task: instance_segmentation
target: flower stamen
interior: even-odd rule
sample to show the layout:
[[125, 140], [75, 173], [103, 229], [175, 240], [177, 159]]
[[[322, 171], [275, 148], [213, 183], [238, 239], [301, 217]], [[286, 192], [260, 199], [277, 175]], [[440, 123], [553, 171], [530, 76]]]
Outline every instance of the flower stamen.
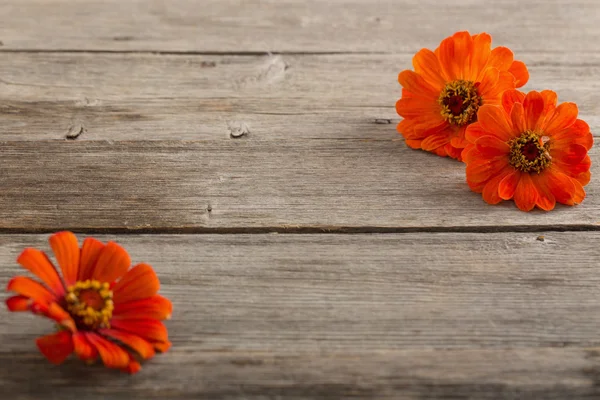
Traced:
[[112, 298], [113, 294], [108, 283], [102, 283], [96, 280], [77, 281], [73, 286], [69, 287], [65, 296], [68, 311], [75, 317], [78, 322], [88, 329], [109, 328], [114, 306]]
[[528, 173], [533, 172], [540, 173], [551, 164], [551, 157], [549, 153], [549, 137], [540, 135], [532, 131], [526, 131], [517, 138], [511, 140], [509, 144], [511, 148], [509, 157], [509, 161], [512, 166], [519, 171]]
[[478, 92], [478, 83], [464, 80], [456, 80], [446, 84], [438, 99], [438, 104], [442, 107], [441, 114], [450, 124], [460, 126], [471, 123], [476, 121], [477, 117], [477, 112], [482, 103], [482, 98]]

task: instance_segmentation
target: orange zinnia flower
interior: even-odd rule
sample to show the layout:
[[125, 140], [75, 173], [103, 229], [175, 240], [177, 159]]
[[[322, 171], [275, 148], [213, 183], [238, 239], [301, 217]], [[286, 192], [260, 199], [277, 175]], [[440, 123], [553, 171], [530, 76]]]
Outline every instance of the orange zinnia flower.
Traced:
[[505, 92], [502, 101], [502, 107], [485, 105], [480, 108], [477, 123], [469, 125], [465, 137], [470, 143], [462, 153], [466, 168], [467, 182], [473, 191], [483, 194], [483, 198], [487, 203], [494, 204], [513, 198], [518, 208], [526, 212], [537, 206], [544, 210], [552, 210], [557, 202], [568, 205], [578, 204], [585, 198], [584, 187], [590, 180], [590, 158], [587, 153], [594, 143], [588, 124], [577, 118], [578, 110], [574, 103], [563, 103], [557, 106], [557, 95], [552, 91], [530, 92], [526, 95], [516, 89]]
[[403, 88], [402, 97], [396, 104], [397, 113], [404, 118], [396, 128], [404, 137], [409, 147], [433, 152], [440, 156], [449, 156], [453, 158], [460, 159], [462, 149], [466, 146], [464, 135], [467, 126], [477, 120], [477, 111], [484, 104], [500, 104], [502, 93], [507, 90], [523, 86], [530, 78], [525, 64], [519, 61], [513, 61], [513, 53], [506, 47], [491, 48], [491, 36], [486, 33], [471, 36], [468, 32], [459, 32], [442, 41], [439, 47], [433, 52], [428, 49], [422, 49], [413, 58], [414, 71], [406, 70], [401, 72], [398, 79]]
[[52, 363], [61, 364], [73, 351], [81, 360], [92, 363], [100, 356], [106, 367], [119, 369], [131, 373], [137, 372], [141, 367], [136, 358], [148, 359], [154, 356], [156, 350], [164, 352], [170, 347], [166, 328], [161, 321], [170, 317], [172, 306], [169, 300], [157, 294], [159, 287], [159, 281], [151, 266], [141, 263], [130, 269], [130, 257], [122, 247], [112, 241], [106, 244], [92, 238], [85, 239], [81, 250], [74, 234], [70, 232], [59, 232], [50, 237], [49, 242], [62, 273], [62, 278], [46, 254], [38, 249], [26, 248], [16, 260], [20, 265], [38, 277], [43, 283], [27, 277], [17, 276], [9, 282], [7, 289], [19, 294], [6, 300], [9, 311], [31, 311], [54, 320], [59, 325], [57, 333], [38, 338], [36, 342], [43, 355]]

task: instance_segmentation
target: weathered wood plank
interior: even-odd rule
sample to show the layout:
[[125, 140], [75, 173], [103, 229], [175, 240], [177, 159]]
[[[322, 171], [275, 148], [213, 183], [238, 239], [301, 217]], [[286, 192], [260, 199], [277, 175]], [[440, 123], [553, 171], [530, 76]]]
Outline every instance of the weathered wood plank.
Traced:
[[[179, 230], [191, 232], [277, 231], [310, 229], [334, 230], [338, 229], [371, 231], [395, 229], [513, 229], [537, 227], [544, 228], [597, 229], [600, 222], [600, 199], [598, 183], [594, 180], [586, 187], [588, 196], [582, 205], [574, 207], [559, 206], [552, 212], [520, 212], [509, 202], [495, 206], [485, 205], [480, 195], [470, 192], [464, 179], [464, 164], [407, 148], [402, 141], [384, 140], [298, 140], [270, 141], [233, 140], [120, 142], [78, 141], [0, 142], [2, 171], [0, 178], [0, 229], [11, 232], [58, 229], [93, 230], [103, 229], [132, 230]], [[598, 163], [593, 163], [592, 174], [599, 174]], [[594, 160], [599, 152], [592, 148], [591, 156]]]
[[[94, 54], [0, 53], [0, 140], [63, 139], [69, 135], [79, 140], [218, 139], [226, 140], [245, 131], [247, 137], [260, 139], [319, 138], [398, 138], [394, 127], [400, 119], [393, 108], [401, 90], [396, 78], [399, 71], [411, 67], [411, 54], [381, 55], [259, 56], [179, 56], [134, 54]], [[581, 116], [591, 125], [593, 132], [600, 132], [600, 56], [595, 54], [580, 56], [528, 52], [521, 58], [530, 65], [531, 79], [527, 89], [552, 89], [558, 91], [560, 101], [573, 101], [579, 104]]]
[[[71, 362], [58, 368], [45, 362], [34, 346], [33, 339], [51, 330], [51, 323], [26, 314], [10, 314], [0, 306], [0, 386], [3, 394], [15, 399], [68, 398], [85, 394], [85, 398], [254, 399], [276, 398], [461, 399], [562, 399], [596, 398], [600, 393], [600, 358], [598, 354], [600, 317], [598, 232], [576, 233], [539, 232], [478, 234], [436, 233], [368, 235], [141, 235], [99, 236], [103, 240], [116, 240], [127, 248], [135, 262], [143, 260], [152, 264], [163, 282], [161, 292], [174, 301], [174, 317], [167, 323], [174, 349], [145, 364], [141, 373], [132, 378]], [[0, 286], [4, 286], [9, 278], [21, 271], [13, 260], [25, 246], [47, 249], [46, 235], [0, 235]]]
[[525, 399], [561, 400], [597, 399], [600, 394], [600, 357], [595, 349], [521, 349], [499, 350], [415, 350], [334, 354], [329, 353], [296, 355], [248, 352], [220, 353], [203, 352], [189, 349], [173, 349], [170, 355], [157, 357], [133, 378], [99, 368], [83, 366], [73, 361], [59, 367], [49, 365], [38, 355], [0, 352], [0, 385], [5, 395], [21, 400], [80, 398], [90, 399], [201, 399], [222, 400], [245, 399], [259, 400], [270, 399], [392, 399], [422, 400], [443, 399], [502, 400]]
[[[176, 348], [201, 351], [304, 351], [316, 354], [321, 351], [370, 351], [430, 347], [440, 348], [574, 346], [600, 346], [599, 248], [600, 232], [547, 233], [474, 234], [440, 233], [357, 235], [143, 235], [102, 236], [102, 240], [115, 239], [126, 247], [135, 262], [148, 262], [154, 266], [162, 281], [161, 292], [173, 300], [175, 314], [168, 324]], [[31, 340], [51, 326], [48, 321], [25, 314], [10, 314], [0, 306], [0, 342], [4, 351], [34, 351]], [[0, 286], [4, 287], [11, 277], [25, 272], [14, 261], [23, 248], [29, 246], [47, 249], [46, 235], [0, 235]], [[544, 241], [536, 240], [544, 234]]]
[[413, 51], [436, 44], [445, 36], [459, 30], [490, 31], [500, 44], [512, 46], [517, 50], [565, 52], [569, 51], [598, 52], [600, 45], [595, 38], [600, 37], [600, 27], [597, 22], [599, 3], [593, 0], [504, 0], [500, 1], [466, 0], [441, 3], [436, 0], [338, 0], [334, 1], [304, 0], [231, 1], [215, 0], [180, 0], [166, 3], [161, 0], [3, 0], [0, 6], [0, 37], [5, 49], [54, 50], [79, 50], [244, 52], [285, 51], [305, 52], [358, 51]]

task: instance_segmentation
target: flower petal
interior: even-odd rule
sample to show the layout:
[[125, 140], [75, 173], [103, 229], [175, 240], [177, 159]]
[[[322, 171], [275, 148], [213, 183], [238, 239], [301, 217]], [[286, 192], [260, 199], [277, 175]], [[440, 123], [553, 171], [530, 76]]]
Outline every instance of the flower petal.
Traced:
[[514, 200], [516, 205], [520, 210], [525, 211], [529, 211], [533, 209], [538, 199], [538, 194], [537, 189], [533, 183], [531, 176], [527, 173], [522, 173], [521, 178], [518, 183], [514, 195]]
[[551, 134], [553, 133], [562, 131], [570, 127], [574, 124], [577, 119], [578, 113], [578, 106], [574, 103], [563, 103], [554, 109], [554, 113], [542, 129], [543, 129], [545, 133]]
[[57, 365], [62, 363], [74, 350], [71, 332], [65, 331], [61, 331], [54, 334], [41, 337], [36, 340], [36, 344], [43, 355], [52, 363]]
[[450, 138], [446, 135], [430, 135], [423, 140], [421, 144], [422, 149], [428, 151], [432, 151], [436, 149], [445, 145], [450, 142]]
[[538, 127], [538, 122], [543, 112], [545, 106], [544, 104], [544, 100], [540, 93], [535, 91], [530, 91], [526, 96], [523, 102], [525, 112], [525, 116], [527, 129], [532, 130], [536, 130]]
[[412, 62], [416, 73], [420, 75], [434, 88], [442, 90], [446, 83], [442, 73], [438, 58], [436, 56], [430, 49], [422, 49], [414, 55]]
[[587, 150], [585, 147], [578, 144], [572, 144], [568, 146], [559, 147], [549, 150], [552, 157], [557, 159], [561, 161], [560, 162], [568, 164], [578, 164], [582, 162], [587, 155]]
[[152, 358], [155, 354], [152, 344], [138, 336], [134, 334], [128, 333], [120, 330], [110, 329], [100, 329], [99, 332], [101, 334], [107, 336], [120, 342], [129, 347], [140, 355], [143, 359], [147, 359]]
[[74, 334], [73, 335], [74, 350], [80, 360], [90, 363], [96, 360], [99, 355], [98, 351], [86, 337], [84, 333], [79, 332]]
[[523, 103], [526, 94], [518, 90], [512, 89], [514, 90], [508, 90], [503, 93], [502, 100], [502, 105], [507, 114], [510, 114], [513, 107], [515, 103]]
[[9, 311], [14, 312], [30, 311], [30, 307], [32, 303], [32, 301], [29, 297], [18, 295], [17, 296], [13, 296], [6, 299], [6, 304]]
[[530, 176], [538, 190], [538, 200], [536, 201], [536, 205], [543, 210], [548, 211], [554, 209], [556, 201], [554, 196], [551, 192], [548, 186], [546, 174], [535, 174]]
[[123, 303], [146, 298], [153, 296], [158, 292], [160, 285], [158, 278], [150, 265], [144, 263], [140, 263], [135, 266], [126, 273], [116, 284], [112, 289], [113, 293], [113, 300], [115, 304]]
[[471, 76], [475, 76], [477, 81], [481, 73], [481, 72], [485, 66], [488, 62], [491, 52], [491, 36], [486, 33], [482, 33], [473, 36], [473, 51], [471, 57]]
[[54, 234], [50, 236], [49, 241], [51, 247], [55, 255], [57, 262], [61, 268], [64, 281], [67, 286], [73, 285], [77, 281], [80, 257], [80, 251], [78, 242], [76, 237], [72, 232], [65, 231]]
[[167, 341], [163, 341], [165, 342], [153, 342], [154, 349], [162, 353], [164, 353], [170, 349], [172, 345], [171, 342]]
[[415, 97], [433, 98], [437, 99], [440, 93], [440, 92], [433, 87], [422, 77], [413, 71], [409, 70], [405, 70], [400, 73], [398, 77], [399, 83], [406, 89]]
[[11, 279], [8, 284], [6, 290], [15, 292], [23, 296], [30, 298], [36, 302], [48, 304], [54, 301], [57, 298], [38, 282], [30, 278], [17, 276]]
[[521, 61], [514, 61], [508, 70], [515, 78], [515, 84], [517, 88], [524, 86], [528, 82], [529, 78], [529, 73], [527, 68], [525, 64]]
[[518, 134], [526, 132], [527, 128], [525, 118], [525, 113], [523, 105], [520, 103], [514, 103], [513, 107], [510, 113], [514, 131], [513, 132]]
[[500, 182], [498, 186], [498, 196], [504, 200], [510, 200], [514, 195], [516, 191], [518, 185], [521, 179], [521, 175], [522, 175], [520, 171], [515, 170], [503, 178]]
[[127, 367], [129, 363], [129, 357], [127, 352], [117, 345], [107, 340], [98, 334], [91, 332], [85, 332], [84, 334], [91, 345], [96, 348], [105, 366], [109, 368], [121, 369]]
[[504, 71], [499, 71], [497, 78], [492, 84], [484, 85], [484, 81], [482, 81], [482, 85], [480, 87], [480, 93], [483, 99], [484, 104], [490, 104], [494, 105], [501, 106], [503, 93], [514, 88], [514, 83], [515, 79], [513, 75], [508, 72]]
[[48, 304], [33, 302], [30, 306], [31, 311], [36, 314], [42, 315], [55, 321], [59, 325], [73, 332], [77, 331], [74, 321], [70, 314], [61, 307], [58, 303], [54, 302]]
[[122, 320], [113, 318], [111, 321], [111, 328], [125, 331], [139, 336], [149, 341], [159, 341], [163, 342], [168, 340], [168, 333], [166, 328], [162, 322], [154, 319], [132, 319]]
[[509, 116], [500, 107], [489, 105], [484, 105], [479, 109], [478, 116], [478, 121], [484, 131], [489, 135], [495, 136], [502, 141], [508, 142], [513, 136], [513, 131], [512, 122], [509, 122]]
[[572, 179], [571, 179], [565, 174], [557, 170], [553, 165], [545, 171], [545, 175], [548, 187], [550, 191], [555, 198], [557, 202], [568, 205], [574, 205], [574, 198], [576, 189]]
[[38, 249], [28, 248], [21, 253], [17, 259], [17, 263], [41, 279], [56, 296], [63, 296], [66, 290], [58, 273], [46, 254]]
[[501, 46], [493, 49], [491, 52], [487, 67], [493, 67], [501, 71], [508, 71], [513, 64], [514, 56], [512, 51], [506, 47]]
[[129, 361], [128, 366], [121, 370], [130, 374], [134, 374], [140, 371], [141, 370], [141, 366], [139, 362], [137, 362], [131, 354], [127, 354], [129, 355]]
[[507, 155], [510, 151], [510, 146], [505, 142], [501, 140], [494, 136], [483, 136], [476, 141], [476, 145], [483, 157], [488, 158], [493, 158], [498, 156]]
[[113, 318], [126, 319], [138, 318], [159, 319], [157, 320], [169, 319], [172, 313], [172, 303], [167, 299], [159, 295], [155, 295], [144, 299], [121, 303], [116, 303], [113, 312]]
[[105, 246], [103, 243], [93, 238], [86, 238], [83, 242], [81, 253], [80, 270], [79, 268], [78, 279], [80, 281], [84, 281], [92, 278], [95, 266], [100, 255]]
[[102, 250], [100, 254], [93, 272], [92, 278], [101, 282], [112, 282], [124, 275], [130, 267], [131, 261], [127, 252], [119, 245], [113, 242], [109, 242]]

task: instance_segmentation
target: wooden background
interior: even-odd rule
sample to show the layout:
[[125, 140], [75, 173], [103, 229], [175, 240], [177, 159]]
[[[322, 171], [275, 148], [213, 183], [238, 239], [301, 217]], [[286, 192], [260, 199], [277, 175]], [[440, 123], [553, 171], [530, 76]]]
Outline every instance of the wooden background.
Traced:
[[177, 0], [4, 0], [0, 1], [0, 285], [20, 271], [14, 259], [25, 246], [47, 249], [47, 233], [65, 229], [122, 242], [134, 260], [152, 263], [162, 280], [162, 293], [174, 301], [174, 317], [167, 323], [174, 348], [150, 361], [133, 377], [71, 362], [57, 368], [45, 362], [32, 341], [53, 328], [46, 320], [0, 309], [0, 393], [11, 399], [346, 399], [600, 399], [600, 191], [597, 147], [591, 150], [593, 176], [585, 203], [573, 208], [559, 206], [554, 212], [521, 213], [510, 203], [490, 207], [466, 187], [463, 164], [406, 148], [396, 130], [397, 72], [410, 67], [411, 56], [422, 47], [433, 48], [456, 30], [492, 33], [495, 45], [508, 45], [528, 66], [532, 77], [525, 89], [554, 89], [562, 101], [575, 101], [595, 134], [600, 129], [600, 3], [596, 0], [380, 0], [273, 0], [267, 1]]

